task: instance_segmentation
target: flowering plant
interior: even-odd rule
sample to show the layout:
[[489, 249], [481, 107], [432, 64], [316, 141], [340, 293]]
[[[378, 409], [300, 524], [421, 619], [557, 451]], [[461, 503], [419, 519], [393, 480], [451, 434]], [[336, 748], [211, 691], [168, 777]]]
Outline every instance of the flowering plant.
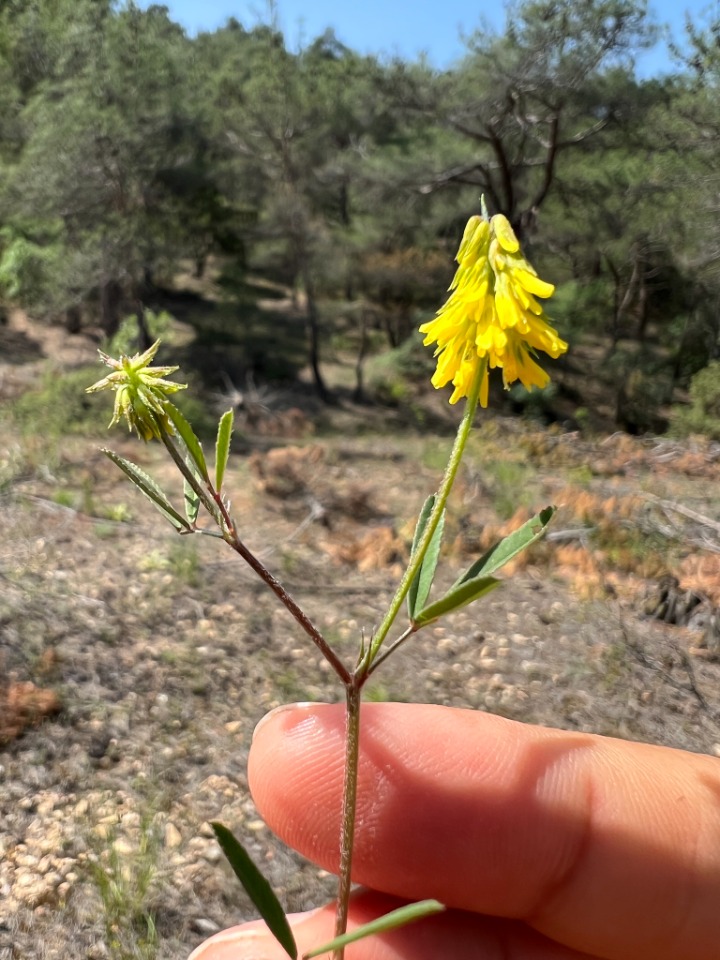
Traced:
[[[167, 397], [184, 386], [165, 379], [178, 368], [151, 366], [160, 341], [142, 354], [117, 360], [101, 353], [101, 359], [114, 371], [87, 390], [114, 390], [115, 402], [111, 425], [124, 418], [143, 440], [160, 439], [184, 478], [184, 505], [178, 508], [147, 473], [113, 451], [105, 451], [180, 533], [220, 537], [248, 564], [287, 609], [333, 669], [343, 687], [346, 705], [345, 766], [335, 938], [303, 955], [307, 958], [331, 951], [340, 960], [348, 943], [442, 909], [443, 905], [432, 899], [404, 907], [347, 933], [356, 807], [362, 692], [366, 681], [395, 650], [428, 624], [486, 595], [502, 582], [494, 575], [511, 559], [542, 536], [555, 510], [547, 507], [472, 563], [443, 595], [430, 599], [440, 554], [446, 505], [462, 458], [478, 403], [487, 406], [489, 370], [501, 368], [505, 387], [519, 379], [527, 388], [545, 386], [550, 379], [533, 358], [539, 349], [556, 358], [567, 349], [537, 301], [551, 296], [554, 286], [541, 280], [523, 255], [508, 220], [500, 214], [490, 218], [485, 215], [470, 218], [457, 255], [459, 265], [446, 302], [435, 319], [421, 327], [426, 344], [435, 343], [438, 361], [432, 384], [439, 389], [452, 382], [451, 404], [466, 397], [465, 409], [439, 489], [427, 498], [417, 521], [409, 563], [383, 619], [367, 641], [362, 637], [353, 663], [345, 662], [271, 571], [245, 545], [224, 487], [233, 426], [233, 411], [223, 414], [218, 425], [214, 470], [210, 472], [201, 443], [189, 423]], [[233, 834], [221, 824], [212, 825], [229, 862], [271, 930], [293, 960], [298, 953], [290, 926], [276, 897]], [[211, 522], [209, 528], [199, 523], [201, 507]], [[396, 626], [404, 606], [406, 610], [404, 626]]]

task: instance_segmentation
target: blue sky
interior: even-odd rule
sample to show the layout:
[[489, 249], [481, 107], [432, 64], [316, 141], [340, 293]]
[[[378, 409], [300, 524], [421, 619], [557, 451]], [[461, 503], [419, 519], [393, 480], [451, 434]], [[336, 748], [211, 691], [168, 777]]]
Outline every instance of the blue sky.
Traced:
[[[277, 0], [278, 20], [290, 49], [297, 49], [320, 34], [329, 26], [334, 27], [339, 40], [361, 53], [396, 54], [411, 59], [424, 51], [438, 67], [448, 66], [464, 52], [460, 33], [472, 34], [484, 13], [492, 27], [501, 27], [504, 21], [503, 4], [496, 1], [446, 0], [436, 3], [419, 0]], [[216, 29], [234, 15], [246, 28], [268, 20], [268, 5], [262, 0], [158, 0], [169, 8], [172, 19], [182, 24], [189, 33]], [[685, 11], [689, 12], [696, 24], [706, 22], [705, 13], [720, 14], [720, 0], [651, 0], [649, 7], [658, 21], [665, 23], [676, 40], [681, 41], [684, 35]], [[664, 42], [651, 51], [644, 53], [638, 63], [639, 72], [645, 76], [673, 70], [674, 66], [669, 59]], [[139, 6], [147, 7], [152, 0], [139, 0]]]

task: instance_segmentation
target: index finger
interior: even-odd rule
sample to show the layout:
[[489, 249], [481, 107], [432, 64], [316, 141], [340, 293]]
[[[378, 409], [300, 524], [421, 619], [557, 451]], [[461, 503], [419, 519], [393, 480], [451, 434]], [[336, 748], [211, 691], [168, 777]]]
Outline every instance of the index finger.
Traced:
[[[567, 947], [615, 960], [691, 960], [716, 960], [720, 938], [720, 760], [647, 745], [528, 726], [485, 714], [433, 706], [402, 704], [364, 704], [353, 880], [375, 889], [414, 900], [433, 896], [451, 907], [521, 920]], [[344, 746], [343, 707], [317, 704], [277, 711], [258, 727], [250, 756], [249, 774], [253, 796], [268, 825], [287, 842], [326, 869], [337, 870]]]

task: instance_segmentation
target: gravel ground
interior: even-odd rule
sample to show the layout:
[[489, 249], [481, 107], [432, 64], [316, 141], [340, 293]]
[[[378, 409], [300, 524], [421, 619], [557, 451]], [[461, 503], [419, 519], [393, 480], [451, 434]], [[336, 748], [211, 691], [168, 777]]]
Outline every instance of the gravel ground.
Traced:
[[[176, 537], [88, 440], [71, 443], [57, 465], [12, 484], [0, 500], [0, 672], [6, 696], [21, 683], [55, 693], [59, 710], [0, 746], [0, 959], [182, 958], [211, 932], [252, 915], [253, 909], [225, 866], [207, 821], [217, 818], [235, 830], [268, 875], [289, 911], [306, 909], [332, 894], [333, 878], [283, 849], [260, 820], [247, 790], [246, 758], [254, 724], [273, 706], [295, 700], [338, 700], [339, 689], [286, 614], [220, 542]], [[644, 620], [635, 577], [606, 573], [595, 591], [578, 589], [582, 565], [560, 575], [547, 545], [489, 598], [419, 635], [387, 663], [367, 689], [368, 698], [442, 703], [490, 711], [517, 719], [720, 754], [718, 714], [719, 665], [700, 648], [699, 632]], [[438, 452], [448, 441], [363, 432], [358, 419], [308, 444], [232, 458], [229, 484], [241, 526], [251, 517], [247, 540], [287, 584], [335, 647], [351, 661], [359, 638], [379, 620], [399, 575], [421, 501], [439, 480]], [[699, 476], [663, 469], [640, 453], [659, 449], [639, 442], [609, 449], [554, 439], [546, 458], [534, 453], [532, 500], [541, 507], [581, 469], [594, 470], [585, 487], [607, 498], [608, 472], [618, 497], [651, 484], [656, 494], [688, 497], [696, 509], [708, 503], [713, 457]], [[458, 503], [448, 520], [448, 552], [442, 577], [450, 582], [472, 557], [471, 547], [494, 522], [503, 478], [485, 476], [477, 447], [458, 486]], [[158, 450], [121, 437], [114, 447], [161, 478], [171, 477]], [[517, 423], [504, 421], [484, 437], [483, 456], [526, 436]], [[597, 468], [619, 452], [626, 458], [623, 471]], [[578, 529], [575, 515], [560, 515], [556, 529]]]

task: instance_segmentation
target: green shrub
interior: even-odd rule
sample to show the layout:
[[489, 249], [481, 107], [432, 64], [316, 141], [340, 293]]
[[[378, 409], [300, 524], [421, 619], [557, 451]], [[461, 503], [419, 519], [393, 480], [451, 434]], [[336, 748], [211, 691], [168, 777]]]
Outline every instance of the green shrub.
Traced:
[[46, 439], [61, 438], [69, 434], [100, 435], [106, 431], [109, 419], [107, 404], [102, 397], [85, 394], [85, 388], [103, 376], [103, 371], [99, 364], [77, 368], [67, 372], [52, 370], [44, 374], [37, 384], [21, 395], [14, 403], [10, 415], [22, 432], [42, 434]]
[[692, 378], [690, 386], [690, 405], [674, 405], [671, 417], [671, 433], [676, 436], [687, 436], [691, 434], [701, 434], [715, 440], [720, 440], [720, 361], [715, 360]]
[[429, 380], [434, 366], [431, 354], [422, 345], [422, 337], [418, 334], [408, 338], [399, 347], [385, 352], [371, 359], [368, 363], [368, 381], [379, 400], [395, 405], [407, 401], [412, 393], [413, 384]]
[[[123, 318], [116, 333], [102, 348], [112, 357], [117, 357], [123, 354], [128, 356], [138, 352], [139, 327], [137, 314], [131, 314]], [[166, 311], [162, 311], [157, 314], [147, 308], [144, 313], [144, 321], [150, 340], [165, 339], [171, 327], [174, 318]]]
[[601, 279], [585, 280], [584, 281], [570, 280], [558, 286], [551, 300], [545, 304], [548, 313], [557, 327], [566, 334], [571, 330], [575, 335], [582, 331], [592, 331], [605, 329], [607, 322], [608, 305], [611, 300], [607, 282]]

